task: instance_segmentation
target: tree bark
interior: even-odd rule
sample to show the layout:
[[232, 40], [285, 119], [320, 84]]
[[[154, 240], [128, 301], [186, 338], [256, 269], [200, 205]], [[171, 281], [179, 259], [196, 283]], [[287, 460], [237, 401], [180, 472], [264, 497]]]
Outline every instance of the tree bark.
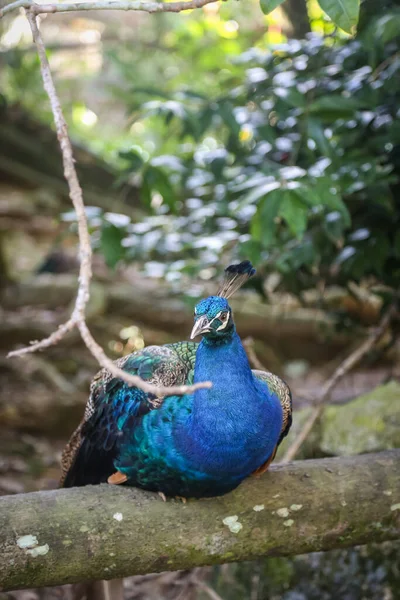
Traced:
[[287, 16], [290, 22], [291, 30], [288, 34], [290, 33], [290, 37], [300, 39], [304, 38], [306, 34], [311, 31], [306, 4], [306, 0], [286, 0], [281, 7]]
[[231, 494], [218, 498], [188, 501], [186, 505], [177, 500], [162, 501], [157, 495], [132, 488], [105, 485], [33, 493], [0, 498], [0, 588], [5, 590], [61, 584], [85, 580], [110, 579], [137, 574], [189, 568], [196, 566], [254, 559], [260, 556], [292, 555], [400, 538], [400, 450], [349, 458], [302, 461], [274, 467], [259, 479], [251, 478]]

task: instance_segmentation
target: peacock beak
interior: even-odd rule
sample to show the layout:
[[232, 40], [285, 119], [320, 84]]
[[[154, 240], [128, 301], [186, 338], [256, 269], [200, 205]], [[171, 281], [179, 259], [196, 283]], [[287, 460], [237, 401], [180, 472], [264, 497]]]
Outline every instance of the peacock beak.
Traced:
[[211, 331], [209, 324], [208, 317], [204, 316], [198, 319], [195, 323], [193, 328], [191, 332], [190, 339], [194, 339], [196, 336], [201, 335], [207, 332]]

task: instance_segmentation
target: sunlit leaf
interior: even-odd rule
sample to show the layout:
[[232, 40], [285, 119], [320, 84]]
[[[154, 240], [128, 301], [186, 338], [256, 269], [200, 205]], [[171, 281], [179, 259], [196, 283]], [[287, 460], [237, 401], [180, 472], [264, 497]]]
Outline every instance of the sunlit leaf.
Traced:
[[333, 22], [347, 33], [352, 34], [355, 32], [355, 28], [358, 22], [360, 6], [360, 0], [318, 0], [318, 2], [323, 11], [331, 18]]
[[277, 8], [278, 6], [282, 4], [284, 0], [260, 0], [260, 5], [262, 12], [266, 15], [267, 15]]

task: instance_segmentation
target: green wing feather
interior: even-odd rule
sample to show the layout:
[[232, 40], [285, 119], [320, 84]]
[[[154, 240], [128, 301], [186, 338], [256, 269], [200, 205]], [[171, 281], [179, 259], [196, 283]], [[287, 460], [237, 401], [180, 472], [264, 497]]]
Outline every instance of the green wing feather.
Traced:
[[292, 424], [292, 398], [290, 389], [286, 383], [276, 375], [272, 374], [272, 373], [259, 370], [253, 370], [254, 377], [267, 384], [270, 390], [276, 394], [280, 400], [283, 412], [283, 423], [280, 437], [278, 441], [278, 446], [287, 435]]
[[[129, 386], [123, 380], [114, 377], [105, 369], [101, 369], [94, 378], [91, 385], [89, 397], [82, 422], [72, 436], [63, 453], [61, 485], [92, 483], [94, 481], [83, 481], [82, 474], [77, 472], [78, 466], [81, 472], [90, 471], [91, 465], [97, 467], [104, 452], [103, 467], [107, 459], [112, 464], [113, 453], [117, 448], [120, 432], [129, 418], [133, 427], [136, 418], [160, 407], [164, 399]], [[169, 386], [189, 384], [193, 382], [194, 366], [197, 344], [188, 342], [181, 342], [162, 346], [151, 346], [117, 360], [116, 365], [128, 373], [139, 376], [144, 380], [156, 385]], [[98, 477], [98, 473], [93, 473], [94, 480]], [[79, 461], [76, 460], [79, 452]]]

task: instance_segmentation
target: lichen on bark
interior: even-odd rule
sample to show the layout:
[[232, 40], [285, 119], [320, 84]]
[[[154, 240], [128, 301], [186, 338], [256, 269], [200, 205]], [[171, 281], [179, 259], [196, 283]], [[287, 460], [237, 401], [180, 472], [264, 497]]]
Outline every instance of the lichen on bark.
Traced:
[[[259, 479], [251, 478], [230, 494], [214, 499], [190, 500], [185, 504], [173, 499], [164, 504], [157, 495], [132, 488], [105, 485], [27, 494], [0, 498], [0, 587], [4, 590], [60, 584], [85, 580], [120, 577], [129, 575], [186, 568], [208, 564], [247, 560], [262, 556], [282, 556], [400, 538], [400, 511], [390, 509], [400, 501], [400, 450], [356, 457], [302, 461], [282, 466], [277, 465]], [[16, 543], [23, 536], [32, 536], [41, 548], [48, 546], [48, 552], [32, 557]], [[253, 509], [263, 505], [263, 511]], [[237, 517], [232, 526], [231, 516]], [[114, 517], [123, 514], [123, 520]]]

